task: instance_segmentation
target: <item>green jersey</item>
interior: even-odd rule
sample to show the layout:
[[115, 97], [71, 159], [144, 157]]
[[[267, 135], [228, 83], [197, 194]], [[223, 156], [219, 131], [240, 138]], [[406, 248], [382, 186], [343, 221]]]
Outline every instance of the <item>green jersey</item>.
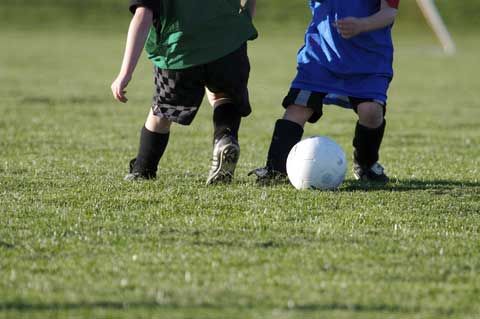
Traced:
[[207, 63], [222, 57], [236, 50], [245, 42], [257, 38], [257, 32], [247, 11], [242, 9], [240, 5], [240, 0], [131, 0], [130, 10], [133, 12], [138, 6], [144, 6], [150, 8], [154, 13], [154, 20], [145, 47], [148, 56], [156, 66], [162, 69], [183, 69], [193, 66]]

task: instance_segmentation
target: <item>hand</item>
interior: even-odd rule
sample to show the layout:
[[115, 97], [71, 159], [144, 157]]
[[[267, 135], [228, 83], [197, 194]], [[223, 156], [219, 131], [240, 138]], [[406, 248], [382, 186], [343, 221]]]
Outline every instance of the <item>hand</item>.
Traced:
[[112, 93], [114, 98], [118, 101], [124, 103], [126, 103], [128, 100], [125, 94], [126, 94], [125, 88], [126, 88], [131, 79], [131, 75], [121, 75], [121, 74], [117, 76], [117, 77], [113, 82], [111, 86]]
[[362, 19], [351, 17], [346, 17], [346, 18], [339, 20], [338, 20], [334, 23], [333, 24], [342, 37], [346, 39], [349, 39], [363, 32], [364, 30], [364, 22]]

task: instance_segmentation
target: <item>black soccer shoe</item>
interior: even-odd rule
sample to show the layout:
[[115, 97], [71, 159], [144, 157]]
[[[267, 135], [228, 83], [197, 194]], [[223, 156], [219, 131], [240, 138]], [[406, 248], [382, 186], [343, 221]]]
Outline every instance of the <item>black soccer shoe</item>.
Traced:
[[127, 174], [124, 178], [125, 181], [146, 180], [152, 179], [156, 178], [156, 171], [151, 170], [147, 169], [140, 169], [133, 167], [135, 166], [136, 158], [133, 158], [129, 163], [129, 174]]
[[232, 181], [240, 153], [240, 147], [235, 137], [228, 135], [224, 135], [214, 143], [213, 155], [211, 167], [206, 183], [207, 185], [221, 183], [229, 183]]
[[267, 167], [262, 167], [253, 170], [248, 173], [248, 176], [255, 175], [256, 177], [256, 183], [259, 185], [268, 185], [283, 184], [288, 183], [288, 178], [286, 174], [281, 172], [270, 169]]
[[378, 162], [374, 164], [369, 168], [363, 167], [356, 162], [354, 162], [353, 171], [354, 175], [357, 180], [374, 183], [385, 184], [389, 182], [389, 177], [385, 174], [384, 169]]

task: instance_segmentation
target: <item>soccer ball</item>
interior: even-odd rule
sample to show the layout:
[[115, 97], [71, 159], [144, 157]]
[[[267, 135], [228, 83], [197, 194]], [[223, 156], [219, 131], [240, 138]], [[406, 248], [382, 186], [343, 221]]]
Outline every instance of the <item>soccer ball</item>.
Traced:
[[317, 189], [328, 190], [338, 188], [345, 178], [347, 162], [345, 154], [341, 147], [334, 141], [328, 137], [320, 136], [315, 136], [303, 140], [296, 144], [291, 150], [287, 159], [287, 173], [290, 181], [296, 189]]

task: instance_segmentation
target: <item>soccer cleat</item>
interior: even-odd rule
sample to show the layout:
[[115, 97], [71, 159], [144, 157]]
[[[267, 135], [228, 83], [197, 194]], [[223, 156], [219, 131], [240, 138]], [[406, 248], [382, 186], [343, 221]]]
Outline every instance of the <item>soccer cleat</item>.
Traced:
[[267, 185], [282, 184], [288, 182], [288, 179], [286, 174], [281, 172], [270, 169], [267, 167], [262, 167], [253, 170], [248, 173], [248, 176], [255, 175], [256, 177], [256, 183], [260, 185]]
[[152, 179], [156, 178], [156, 172], [152, 170], [146, 169], [139, 170], [137, 169], [134, 170], [134, 165], [136, 161], [136, 157], [129, 162], [129, 174], [127, 174], [124, 178], [125, 181], [146, 180]]
[[214, 145], [212, 162], [210, 171], [206, 183], [207, 185], [219, 183], [229, 183], [233, 180], [234, 173], [240, 154], [240, 148], [236, 139], [230, 135], [226, 135], [215, 141]]
[[381, 183], [385, 184], [389, 182], [389, 177], [385, 174], [384, 169], [378, 162], [374, 164], [368, 168], [363, 167], [356, 162], [354, 162], [353, 171], [355, 178], [359, 180], [368, 182]]

